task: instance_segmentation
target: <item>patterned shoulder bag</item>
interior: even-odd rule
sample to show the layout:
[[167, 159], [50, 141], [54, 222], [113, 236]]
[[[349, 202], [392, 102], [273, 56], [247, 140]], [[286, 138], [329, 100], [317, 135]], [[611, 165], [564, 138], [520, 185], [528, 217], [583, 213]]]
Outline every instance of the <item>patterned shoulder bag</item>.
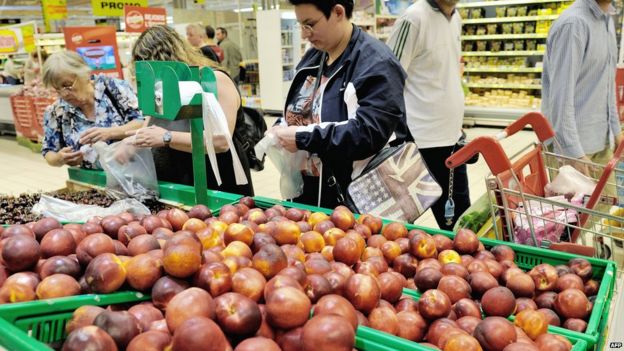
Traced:
[[[442, 189], [430, 173], [415, 143], [409, 142], [397, 146], [386, 147], [376, 154], [367, 165], [361, 174], [348, 185], [347, 190], [342, 202], [353, 211], [357, 213], [368, 213], [384, 218], [412, 223], [436, 202], [442, 196]], [[337, 189], [341, 195], [340, 189]]]

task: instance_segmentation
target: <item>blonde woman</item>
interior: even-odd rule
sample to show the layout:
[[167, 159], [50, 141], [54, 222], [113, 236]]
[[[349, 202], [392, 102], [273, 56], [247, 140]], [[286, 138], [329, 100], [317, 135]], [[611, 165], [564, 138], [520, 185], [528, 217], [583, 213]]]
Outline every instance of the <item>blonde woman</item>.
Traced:
[[127, 132], [140, 128], [142, 124], [142, 114], [138, 107], [137, 97], [127, 82], [103, 75], [92, 76], [91, 69], [78, 53], [70, 51], [61, 51], [50, 55], [43, 66], [43, 83], [48, 87], [54, 88], [59, 95], [57, 101], [46, 109], [44, 116], [44, 137], [42, 145], [42, 154], [50, 166], [68, 165], [73, 166], [81, 165], [87, 168], [97, 168], [97, 166], [83, 160], [83, 154], [80, 150], [83, 145], [92, 144], [99, 141], [110, 142], [124, 138]]
[[[156, 26], [148, 29], [138, 38], [133, 48], [132, 55], [134, 61], [150, 60], [155, 61], [174, 61], [183, 62], [191, 66], [210, 67], [214, 69], [217, 81], [218, 99], [227, 119], [230, 134], [233, 135], [237, 125], [241, 126], [244, 122], [240, 96], [238, 91], [231, 78], [217, 67], [214, 62], [204, 57], [199, 50], [192, 47], [172, 29], [166, 26]], [[158, 178], [160, 180], [189, 185], [193, 184], [190, 125], [188, 120], [170, 121], [159, 119], [152, 119], [147, 123], [150, 127], [142, 129], [136, 133], [134, 144], [139, 147], [152, 147]], [[228, 192], [245, 195], [253, 195], [249, 163], [240, 141], [235, 136], [233, 139], [236, 150], [249, 182], [245, 185], [236, 185], [232, 159], [225, 137], [216, 135], [213, 140], [217, 154], [220, 175], [223, 182], [221, 186], [217, 185], [216, 179], [207, 159], [208, 188]]]

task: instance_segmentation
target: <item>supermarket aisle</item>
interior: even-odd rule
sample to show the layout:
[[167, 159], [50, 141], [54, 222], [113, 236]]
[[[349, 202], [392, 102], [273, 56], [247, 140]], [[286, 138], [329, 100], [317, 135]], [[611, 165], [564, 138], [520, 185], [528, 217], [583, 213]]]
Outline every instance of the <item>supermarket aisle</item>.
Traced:
[[[56, 190], [64, 187], [67, 176], [66, 167], [57, 168], [49, 167], [39, 153], [35, 153], [17, 144], [12, 137], [0, 137], [0, 194], [17, 194], [27, 192], [35, 192]], [[252, 176], [256, 195], [264, 196], [272, 198], [280, 198], [279, 183], [279, 173], [268, 159], [265, 163], [265, 169], [261, 172], [252, 172]], [[469, 166], [469, 172], [471, 197], [474, 201], [485, 192], [485, 176], [490, 172], [482, 157], [477, 164]], [[514, 154], [535, 140], [532, 132], [524, 131], [502, 142], [503, 148], [510, 154]], [[494, 128], [472, 128], [466, 130], [469, 140], [482, 135], [495, 135], [499, 130]], [[437, 227], [430, 210], [415, 223], [430, 227]], [[267, 117], [267, 125], [271, 126], [274, 122], [274, 118]]]

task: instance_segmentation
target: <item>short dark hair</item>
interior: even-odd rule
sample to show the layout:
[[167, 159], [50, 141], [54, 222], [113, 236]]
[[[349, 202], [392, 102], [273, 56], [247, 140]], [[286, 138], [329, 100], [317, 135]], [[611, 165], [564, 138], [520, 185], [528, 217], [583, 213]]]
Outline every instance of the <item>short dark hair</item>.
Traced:
[[206, 34], [209, 39], [214, 39], [215, 37], [215, 30], [212, 26], [208, 25], [205, 28]]
[[225, 36], [228, 36], [228, 34], [227, 30], [223, 27], [217, 27], [216, 30], [220, 30]]
[[345, 9], [347, 18], [350, 19], [352, 15], [354, 6], [354, 0], [289, 0], [289, 4], [296, 6], [296, 5], [309, 4], [313, 5], [324, 14], [327, 19], [331, 16], [331, 12], [333, 8], [337, 5], [342, 5]]

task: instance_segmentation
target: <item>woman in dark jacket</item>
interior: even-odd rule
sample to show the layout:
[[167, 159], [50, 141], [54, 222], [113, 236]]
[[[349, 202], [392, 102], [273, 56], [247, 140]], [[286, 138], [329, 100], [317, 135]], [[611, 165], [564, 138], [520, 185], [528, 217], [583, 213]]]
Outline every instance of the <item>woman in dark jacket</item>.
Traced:
[[[281, 145], [290, 151], [305, 150], [310, 155], [302, 170], [304, 181], [303, 194], [293, 201], [332, 208], [339, 204], [338, 189], [342, 190], [343, 195], [349, 184], [363, 169], [370, 159], [388, 143], [394, 145], [413, 140], [407, 127], [403, 94], [405, 74], [400, 64], [386, 45], [366, 33], [350, 22], [353, 6], [353, 0], [290, 0], [302, 29], [302, 36], [314, 46], [302, 58], [288, 95], [283, 120], [271, 130], [278, 138]], [[336, 182], [340, 187], [333, 186]]]
[[[181, 38], [174, 30], [166, 26], [156, 26], [148, 29], [139, 37], [134, 46], [132, 52], [134, 61], [174, 61], [183, 62], [189, 65], [214, 68], [217, 81], [218, 99], [227, 119], [230, 135], [234, 132], [236, 125], [244, 122], [240, 96], [232, 79]], [[190, 124], [188, 120], [169, 121], [160, 119], [151, 119], [149, 128], [143, 128], [137, 132], [134, 144], [140, 147], [152, 147], [155, 161], [158, 179], [175, 183], [192, 185], [193, 181]], [[243, 185], [236, 184], [233, 162], [225, 137], [221, 135], [213, 135], [213, 141], [216, 151], [222, 185], [218, 185], [208, 159], [206, 159], [208, 182], [208, 189], [252, 196], [253, 192], [249, 163], [246, 156], [236, 138], [233, 140], [235, 148], [246, 175], [248, 183]]]

